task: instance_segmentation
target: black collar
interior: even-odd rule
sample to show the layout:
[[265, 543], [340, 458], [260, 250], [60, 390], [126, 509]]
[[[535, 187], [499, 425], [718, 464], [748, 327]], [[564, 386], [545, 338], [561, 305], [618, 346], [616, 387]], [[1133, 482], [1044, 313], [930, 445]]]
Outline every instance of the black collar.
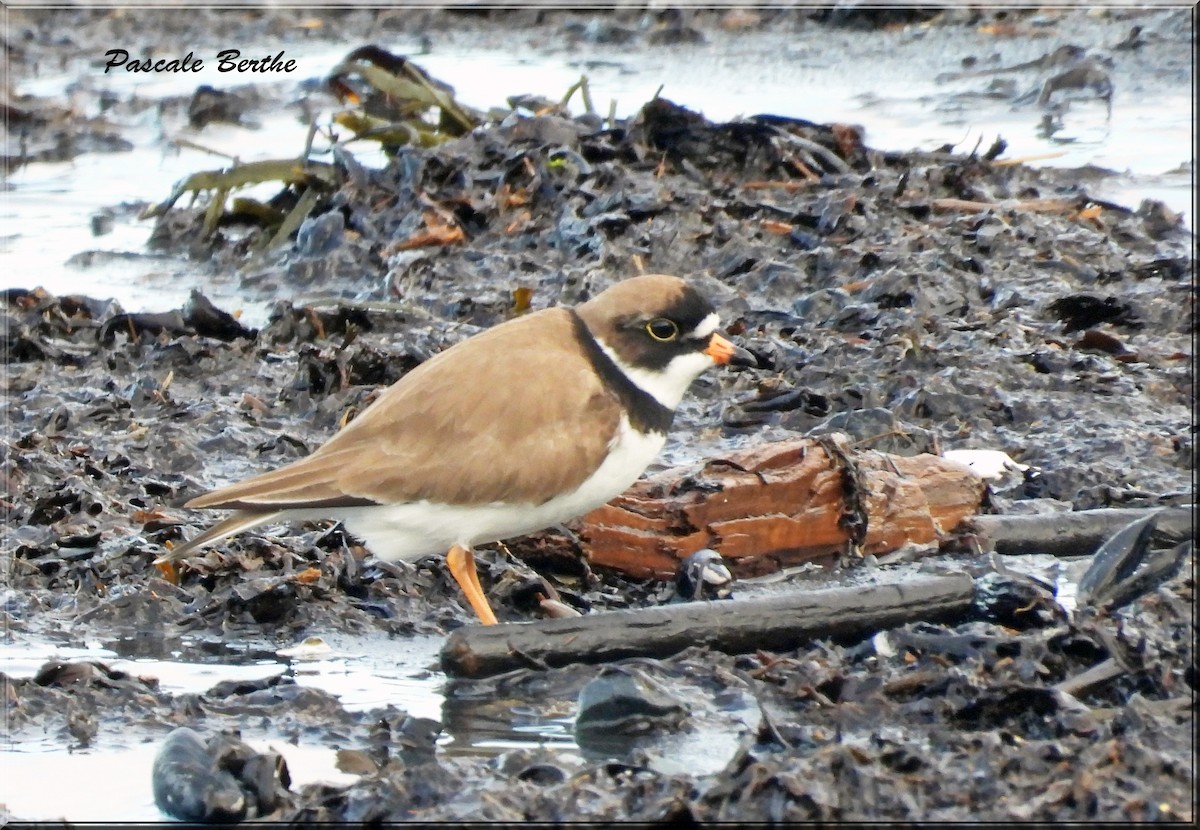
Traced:
[[604, 385], [616, 395], [626, 412], [631, 426], [640, 433], [652, 433], [667, 434], [675, 413], [633, 382], [603, 350], [581, 317], [573, 309], [569, 309], [576, 337], [593, 368], [601, 378]]

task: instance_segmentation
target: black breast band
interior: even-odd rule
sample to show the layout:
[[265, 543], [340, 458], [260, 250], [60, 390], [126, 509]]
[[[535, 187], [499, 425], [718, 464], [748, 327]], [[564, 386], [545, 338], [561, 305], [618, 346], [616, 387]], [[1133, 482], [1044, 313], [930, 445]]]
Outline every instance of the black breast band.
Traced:
[[606, 386], [615, 393], [625, 410], [632, 428], [643, 434], [653, 432], [664, 434], [669, 430], [675, 412], [661, 403], [650, 394], [636, 385], [602, 349], [582, 319], [573, 309], [569, 309], [576, 337], [591, 364]]

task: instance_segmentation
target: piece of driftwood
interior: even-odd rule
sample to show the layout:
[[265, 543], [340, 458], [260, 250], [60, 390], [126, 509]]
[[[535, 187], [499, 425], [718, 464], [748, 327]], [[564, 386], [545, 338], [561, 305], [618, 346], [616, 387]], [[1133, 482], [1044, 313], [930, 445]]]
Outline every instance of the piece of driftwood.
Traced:
[[917, 575], [888, 584], [830, 588], [764, 597], [674, 604], [567, 618], [488, 626], [468, 626], [451, 633], [441, 653], [443, 670], [450, 676], [479, 678], [520, 668], [561, 666], [571, 663], [601, 663], [632, 657], [666, 657], [693, 646], [705, 646], [728, 653], [750, 653], [758, 649], [791, 650], [812, 637], [855, 636], [917, 620], [939, 621], [968, 611], [974, 596], [974, 582], [968, 574]]
[[768, 443], [689, 467], [673, 468], [637, 482], [622, 495], [583, 517], [578, 532], [594, 564], [617, 568], [639, 578], [670, 578], [681, 560], [703, 547], [718, 550], [738, 577], [753, 576], [843, 553], [852, 541], [864, 553], [886, 553], [909, 543], [924, 545], [942, 539], [979, 508], [985, 489], [984, 481], [966, 465], [929, 454], [908, 457], [852, 448], [847, 436], [836, 434], [815, 439], [795, 439]]
[[[1150, 511], [1136, 508], [1105, 508], [1092, 510], [1029, 515], [978, 515], [963, 525], [965, 529], [975, 534], [981, 547], [1005, 555], [1014, 555], [1038, 553], [1064, 557], [1092, 555], [1106, 540], [1131, 523], [1147, 516]], [[1156, 521], [1156, 531], [1164, 536], [1180, 541], [1194, 536], [1194, 515], [1191, 506], [1161, 508]]]
[[1116, 659], [1110, 657], [1084, 672], [1059, 682], [1052, 687], [1057, 690], [1072, 695], [1077, 695], [1099, 685], [1128, 673], [1127, 669], [1122, 666]]

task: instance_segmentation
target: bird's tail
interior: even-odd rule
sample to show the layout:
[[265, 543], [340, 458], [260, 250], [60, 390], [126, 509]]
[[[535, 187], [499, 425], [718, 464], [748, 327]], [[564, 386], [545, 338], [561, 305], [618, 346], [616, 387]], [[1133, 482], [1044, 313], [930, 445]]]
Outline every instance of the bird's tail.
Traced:
[[273, 512], [239, 511], [228, 518], [216, 524], [196, 537], [175, 547], [155, 560], [155, 564], [173, 562], [184, 558], [206, 544], [249, 529], [268, 522], [280, 516], [280, 511]]

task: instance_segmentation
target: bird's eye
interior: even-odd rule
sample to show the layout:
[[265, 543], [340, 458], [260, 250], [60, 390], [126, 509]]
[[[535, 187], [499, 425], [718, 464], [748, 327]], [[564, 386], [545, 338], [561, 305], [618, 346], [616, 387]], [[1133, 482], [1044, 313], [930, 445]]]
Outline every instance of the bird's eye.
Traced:
[[664, 318], [656, 318], [646, 323], [646, 330], [653, 339], [662, 342], [668, 342], [676, 339], [679, 333], [679, 329], [677, 324], [671, 320]]

